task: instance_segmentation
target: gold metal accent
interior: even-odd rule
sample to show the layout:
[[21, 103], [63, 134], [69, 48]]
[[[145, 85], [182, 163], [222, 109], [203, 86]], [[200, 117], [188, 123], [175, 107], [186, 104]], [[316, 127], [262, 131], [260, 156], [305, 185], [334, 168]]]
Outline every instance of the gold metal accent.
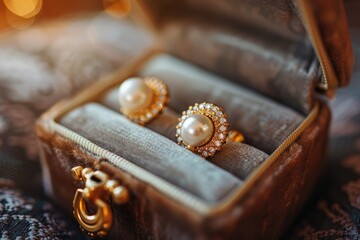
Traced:
[[122, 204], [128, 202], [129, 198], [129, 192], [124, 188], [120, 186], [114, 188], [112, 192], [112, 198], [114, 202], [118, 204]]
[[230, 130], [228, 136], [226, 140], [226, 142], [234, 142], [241, 143], [245, 141], [245, 138], [243, 134], [242, 133], [235, 130]]
[[[83, 181], [85, 185], [84, 189], [77, 189], [73, 201], [74, 216], [83, 230], [87, 232], [90, 237], [101, 237], [106, 235], [111, 228], [113, 220], [112, 210], [109, 203], [112, 201], [117, 204], [123, 204], [129, 201], [129, 192], [115, 180], [111, 180], [108, 175], [101, 171], [94, 171], [90, 168], [85, 168], [78, 166], [71, 169], [73, 178], [78, 181]], [[94, 213], [90, 213], [88, 207], [92, 207]]]
[[76, 180], [82, 180], [82, 172], [83, 168], [80, 166], [76, 166], [78, 167], [75, 167], [71, 169], [72, 177]]
[[153, 98], [152, 102], [149, 107], [146, 108], [134, 113], [120, 108], [120, 112], [128, 118], [133, 121], [141, 125], [143, 125], [151, 121], [157, 116], [165, 109], [167, 104], [169, 100], [169, 95], [167, 86], [165, 82], [155, 77], [145, 77], [144, 80], [146, 85], [152, 90], [153, 94]]

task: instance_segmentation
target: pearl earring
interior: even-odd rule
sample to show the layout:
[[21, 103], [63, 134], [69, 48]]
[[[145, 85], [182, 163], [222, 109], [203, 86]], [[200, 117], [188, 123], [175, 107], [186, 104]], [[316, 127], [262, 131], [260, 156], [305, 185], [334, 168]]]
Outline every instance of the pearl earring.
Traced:
[[176, 135], [178, 144], [205, 158], [213, 156], [215, 152], [220, 150], [223, 145], [228, 141], [239, 142], [243, 142], [244, 138], [241, 133], [233, 130], [229, 131], [229, 124], [227, 120], [227, 115], [223, 113], [222, 109], [214, 104], [204, 102], [200, 104], [196, 103], [194, 106], [190, 106], [188, 110], [183, 112], [178, 124], [176, 127]]
[[168, 90], [166, 84], [161, 80], [157, 78], [153, 77], [140, 78], [138, 77], [134, 77], [126, 80], [120, 85], [118, 92], [119, 96], [120, 110], [121, 113], [131, 120], [139, 124], [143, 125], [148, 122], [155, 118], [165, 108], [169, 98], [168, 95]]

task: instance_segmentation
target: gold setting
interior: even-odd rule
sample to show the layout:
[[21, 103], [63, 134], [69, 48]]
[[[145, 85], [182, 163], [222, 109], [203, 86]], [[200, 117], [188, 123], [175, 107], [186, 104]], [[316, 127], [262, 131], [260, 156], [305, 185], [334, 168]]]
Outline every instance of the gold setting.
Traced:
[[230, 130], [228, 136], [226, 140], [226, 142], [234, 142], [241, 143], [245, 141], [245, 138], [243, 134], [242, 133], [235, 130]]
[[[90, 237], [101, 237], [105, 236], [112, 226], [113, 220], [113, 216], [110, 204], [111, 201], [117, 204], [123, 204], [129, 202], [129, 193], [127, 189], [122, 186], [115, 180], [111, 180], [108, 175], [101, 171], [94, 171], [90, 168], [82, 168], [80, 165], [71, 169], [72, 175], [75, 180], [84, 182], [85, 186], [83, 189], [79, 188], [75, 193], [73, 201], [73, 213], [82, 230], [87, 232]], [[91, 214], [88, 210], [87, 204], [92, 205], [95, 209], [95, 213]]]
[[[229, 133], [229, 125], [227, 119], [227, 115], [223, 113], [222, 108], [211, 103], [204, 102], [200, 104], [196, 103], [194, 106], [190, 106], [187, 111], [183, 112], [178, 124], [176, 127], [176, 135], [179, 146], [180, 145], [205, 158], [213, 156], [216, 152], [220, 150], [224, 143], [225, 143]], [[200, 114], [206, 116], [212, 120], [214, 127], [214, 132], [212, 137], [206, 144], [202, 146], [194, 147], [190, 145], [186, 145], [183, 140], [181, 136], [181, 128], [183, 124], [186, 119], [195, 114]]]
[[128, 118], [133, 121], [141, 125], [144, 125], [152, 120], [164, 110], [169, 100], [168, 91], [167, 85], [161, 80], [155, 77], [144, 77], [145, 84], [153, 91], [153, 98], [152, 102], [149, 107], [136, 112], [131, 112], [120, 108], [120, 112]]

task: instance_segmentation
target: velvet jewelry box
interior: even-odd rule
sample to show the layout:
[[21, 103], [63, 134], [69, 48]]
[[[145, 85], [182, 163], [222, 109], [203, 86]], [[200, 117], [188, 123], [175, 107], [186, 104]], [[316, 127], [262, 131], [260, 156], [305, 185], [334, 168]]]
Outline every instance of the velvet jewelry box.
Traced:
[[[146, 1], [133, 1], [135, 17], [158, 35], [159, 43], [140, 57], [130, 62], [115, 74], [99, 81], [72, 98], [58, 103], [38, 120], [37, 131], [42, 157], [43, 179], [47, 194], [70, 214], [74, 214], [80, 225], [91, 237], [105, 236], [111, 239], [275, 239], [281, 236], [296, 215], [322, 172], [330, 115], [325, 96], [333, 95], [337, 87], [346, 85], [350, 77], [353, 58], [342, 1], [332, 0], [300, 1], [206, 1], [202, 0], [173, 2], [168, 0]], [[220, 152], [206, 160], [176, 144], [175, 127], [181, 112], [195, 103], [207, 101], [219, 105], [229, 117], [230, 128], [243, 132], [246, 143], [226, 143]], [[120, 114], [116, 88], [126, 79], [133, 76], [155, 76], [165, 80], [170, 92], [169, 106], [162, 114], [144, 126], [137, 125]]]

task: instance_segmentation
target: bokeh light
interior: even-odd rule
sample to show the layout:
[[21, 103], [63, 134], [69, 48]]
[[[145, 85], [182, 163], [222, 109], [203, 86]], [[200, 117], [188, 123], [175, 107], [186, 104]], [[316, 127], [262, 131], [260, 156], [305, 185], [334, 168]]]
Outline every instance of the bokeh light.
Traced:
[[5, 7], [6, 5], [5, 16], [6, 20], [9, 26], [16, 29], [24, 29], [30, 27], [35, 21], [36, 16], [38, 15], [41, 10], [43, 2], [42, 0], [3, 0]]
[[18, 16], [24, 18], [31, 18], [37, 15], [40, 11], [42, 7], [42, 0], [3, 0], [5, 5], [9, 11]]
[[30, 27], [35, 21], [35, 17], [29, 18], [24, 18], [17, 16], [19, 15], [12, 14], [14, 13], [6, 9], [5, 14], [6, 20], [9, 26], [15, 29], [21, 30]]
[[118, 18], [120, 18], [126, 16], [131, 10], [131, 5], [130, 0], [103, 0], [103, 4], [105, 12], [113, 17]]

